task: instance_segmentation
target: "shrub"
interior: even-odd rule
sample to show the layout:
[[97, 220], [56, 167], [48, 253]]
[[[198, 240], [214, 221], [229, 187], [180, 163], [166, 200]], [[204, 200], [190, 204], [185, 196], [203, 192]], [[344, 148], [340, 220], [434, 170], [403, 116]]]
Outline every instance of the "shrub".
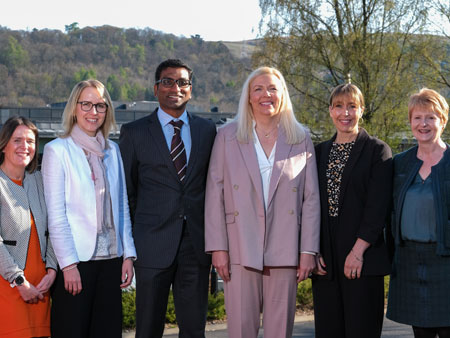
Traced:
[[313, 307], [312, 285], [312, 281], [309, 278], [299, 283], [297, 290], [297, 308], [304, 309], [312, 309]]
[[135, 303], [135, 288], [131, 288], [122, 292], [122, 301], [123, 323], [123, 328], [126, 329], [131, 329], [135, 328], [136, 324], [135, 319], [136, 314]]
[[209, 294], [208, 299], [208, 307], [207, 320], [223, 320], [226, 318], [226, 314], [224, 300], [224, 294], [223, 292], [219, 292], [215, 295], [213, 295]]
[[[136, 292], [134, 288], [130, 288], [122, 292], [123, 320], [123, 329], [134, 329], [136, 324], [135, 319], [136, 314], [135, 303], [135, 298]], [[224, 292], [219, 292], [215, 295], [208, 295], [208, 307], [207, 320], [211, 321], [218, 320], [226, 320], [226, 314], [224, 300]], [[312, 290], [311, 280], [307, 279], [299, 284], [297, 290], [297, 308], [305, 310], [313, 309]], [[170, 291], [168, 301], [166, 316], [166, 323], [171, 324], [176, 324], [176, 317], [172, 291]]]

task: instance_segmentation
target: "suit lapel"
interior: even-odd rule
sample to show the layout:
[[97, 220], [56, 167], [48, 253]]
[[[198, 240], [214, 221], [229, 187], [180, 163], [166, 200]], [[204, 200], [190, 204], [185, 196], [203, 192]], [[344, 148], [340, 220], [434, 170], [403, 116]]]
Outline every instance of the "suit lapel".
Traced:
[[254, 141], [251, 140], [247, 143], [241, 143], [236, 139], [237, 144], [240, 149], [241, 153], [249, 174], [254, 187], [263, 205], [264, 205], [264, 201], [262, 185], [261, 176], [257, 157], [256, 152], [254, 145]]
[[160, 152], [162, 158], [166, 164], [168, 168], [170, 174], [181, 184], [179, 179], [174, 165], [170, 156], [170, 151], [169, 151], [161, 125], [157, 116], [157, 108], [149, 117], [149, 133], [153, 139], [153, 140]]
[[198, 118], [188, 113], [189, 122], [190, 126], [191, 144], [191, 149], [187, 167], [186, 176], [184, 180], [185, 185], [188, 181], [195, 166], [198, 156], [198, 151], [201, 131], [199, 125], [197, 124]]
[[[328, 210], [328, 202], [326, 171], [328, 163], [329, 158], [329, 154], [334, 140], [335, 140], [336, 135], [331, 139], [323, 143], [320, 147], [321, 147], [320, 152], [320, 156], [318, 170], [319, 184], [321, 203], [322, 206], [327, 206]], [[328, 217], [323, 217], [323, 222], [327, 221]], [[328, 215], [328, 211], [323, 210], [324, 214]]]
[[269, 189], [268, 199], [267, 204], [269, 206], [271, 201], [273, 198], [275, 192], [282, 173], [287, 159], [291, 149], [292, 145], [286, 143], [286, 136], [281, 127], [279, 133], [277, 140], [275, 152], [275, 156], [274, 163], [270, 180]]
[[343, 196], [345, 196], [345, 193], [352, 171], [360, 156], [365, 143], [368, 138], [367, 133], [362, 127], [359, 132], [350, 154], [349, 158], [346, 164], [342, 175], [342, 179], [340, 187], [339, 200], [338, 204], [341, 209], [343, 201]]

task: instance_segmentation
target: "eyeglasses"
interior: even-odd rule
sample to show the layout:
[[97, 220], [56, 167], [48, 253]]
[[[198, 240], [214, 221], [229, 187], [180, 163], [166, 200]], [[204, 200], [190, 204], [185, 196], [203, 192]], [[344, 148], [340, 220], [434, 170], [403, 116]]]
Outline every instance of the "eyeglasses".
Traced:
[[82, 101], [80, 102], [76, 102], [81, 105], [81, 109], [86, 112], [89, 112], [94, 106], [97, 113], [105, 113], [107, 110], [108, 109], [108, 105], [105, 103], [101, 103], [93, 104], [92, 102], [86, 101]]
[[163, 87], [170, 88], [176, 83], [177, 84], [179, 88], [185, 88], [191, 85], [191, 80], [183, 79], [179, 79], [175, 80], [170, 78], [163, 78], [159, 80], [154, 83], [157, 84], [161, 83]]

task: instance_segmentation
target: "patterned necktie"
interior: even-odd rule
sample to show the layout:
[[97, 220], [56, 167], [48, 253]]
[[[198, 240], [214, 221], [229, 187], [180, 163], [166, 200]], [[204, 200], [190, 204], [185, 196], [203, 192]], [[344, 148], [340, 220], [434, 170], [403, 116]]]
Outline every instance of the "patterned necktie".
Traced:
[[187, 163], [187, 159], [184, 144], [181, 137], [181, 128], [184, 122], [180, 120], [176, 121], [173, 120], [169, 122], [174, 128], [174, 132], [173, 137], [171, 143], [171, 150], [170, 154], [179, 178], [182, 183], [184, 179], [186, 174]]

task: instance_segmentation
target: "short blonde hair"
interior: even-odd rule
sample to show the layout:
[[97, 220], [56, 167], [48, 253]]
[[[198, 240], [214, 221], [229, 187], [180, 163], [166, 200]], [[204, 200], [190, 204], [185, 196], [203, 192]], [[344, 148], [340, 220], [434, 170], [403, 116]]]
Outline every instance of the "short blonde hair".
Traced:
[[334, 100], [339, 97], [346, 96], [350, 97], [357, 100], [360, 107], [363, 108], [365, 104], [363, 95], [360, 89], [355, 85], [350, 83], [345, 83], [347, 84], [341, 84], [335, 87], [330, 95], [329, 102], [329, 107], [333, 107]]
[[237, 121], [237, 138], [240, 143], [247, 143], [253, 139], [253, 120], [254, 118], [252, 108], [250, 104], [250, 84], [255, 78], [261, 75], [272, 75], [279, 79], [282, 86], [280, 108], [280, 124], [286, 134], [287, 144], [298, 144], [304, 140], [306, 134], [304, 128], [296, 119], [293, 110], [286, 83], [283, 76], [277, 69], [269, 67], [260, 67], [252, 72], [248, 77], [244, 83], [239, 103], [238, 110], [235, 120]]
[[105, 86], [98, 80], [89, 79], [78, 83], [73, 88], [63, 112], [62, 120], [62, 124], [64, 131], [62, 137], [69, 137], [76, 121], [76, 107], [82, 92], [85, 88], [91, 87], [96, 88], [100, 95], [108, 106], [104, 122], [100, 128], [105, 139], [107, 138], [111, 130], [116, 128], [115, 116], [113, 104], [109, 94]]
[[444, 127], [446, 125], [448, 120], [449, 107], [444, 97], [437, 92], [431, 89], [426, 88], [422, 88], [419, 92], [412, 95], [409, 100], [408, 107], [408, 113], [409, 121], [411, 121], [412, 114], [414, 110], [419, 107], [435, 112], [439, 117]]

